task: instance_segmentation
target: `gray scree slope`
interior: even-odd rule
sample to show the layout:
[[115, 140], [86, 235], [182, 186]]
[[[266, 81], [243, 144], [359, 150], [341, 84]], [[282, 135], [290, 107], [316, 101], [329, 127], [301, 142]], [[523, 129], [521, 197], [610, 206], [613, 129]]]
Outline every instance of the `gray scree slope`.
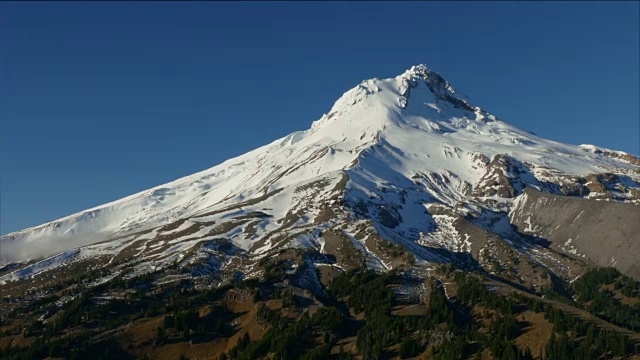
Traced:
[[599, 266], [614, 266], [627, 275], [640, 280], [640, 207], [636, 205], [607, 201], [601, 201], [542, 193], [531, 188], [526, 188], [516, 206], [511, 212], [511, 222], [523, 233], [533, 235], [550, 241], [553, 248], [572, 256], [586, 260], [584, 255]]

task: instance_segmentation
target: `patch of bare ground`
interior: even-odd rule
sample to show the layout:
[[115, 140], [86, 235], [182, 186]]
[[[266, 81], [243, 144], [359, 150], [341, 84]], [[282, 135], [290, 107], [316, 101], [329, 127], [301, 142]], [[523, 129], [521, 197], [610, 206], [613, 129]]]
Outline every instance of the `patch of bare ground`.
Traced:
[[312, 194], [316, 194], [320, 192], [321, 190], [325, 188], [331, 183], [331, 179], [329, 178], [323, 178], [321, 179], [309, 182], [303, 185], [297, 187], [294, 191], [296, 193], [300, 193], [312, 190]]
[[156, 237], [156, 241], [161, 241], [166, 242], [178, 239], [186, 236], [191, 235], [197, 232], [207, 225], [206, 223], [194, 223], [186, 228], [182, 230], [175, 232], [171, 232], [159, 231], [159, 235]]
[[334, 255], [338, 263], [346, 270], [363, 267], [365, 262], [365, 258], [361, 251], [356, 248], [348, 237], [339, 229], [326, 230], [322, 235], [325, 241], [325, 245], [324, 249], [326, 254]]
[[[143, 252], [145, 256], [152, 256], [160, 254], [166, 250], [171, 246], [168, 242], [194, 234], [206, 226], [213, 224], [209, 222], [198, 223], [194, 223], [190, 226], [182, 230], [175, 232], [169, 232], [176, 229], [188, 220], [179, 220], [163, 226], [158, 229], [158, 235], [151, 239], [136, 240], [124, 248], [113, 258], [112, 262], [117, 262], [132, 258], [133, 257], [140, 252], [139, 247], [144, 246]], [[162, 245], [152, 250], [149, 249], [161, 243]]]
[[228, 221], [221, 224], [217, 226], [206, 234], [204, 237], [215, 236], [224, 234], [232, 230], [237, 227], [242, 225], [250, 221], [250, 219], [244, 219], [238, 220], [234, 219], [229, 221]]
[[[202, 236], [187, 238], [177, 242], [175, 241], [193, 234], [205, 227], [212, 224], [211, 222], [203, 223], [199, 223], [195, 226], [190, 227], [182, 231], [170, 234], [162, 235], [150, 241], [145, 245], [148, 247], [152, 244], [162, 242], [162, 245], [161, 245], [149, 252], [145, 252], [145, 256], [150, 257], [157, 257], [176, 244], [186, 241], [190, 241], [203, 239], [227, 233], [235, 228], [244, 224], [249, 221], [249, 219], [237, 220], [233, 219], [219, 225], [212, 229], [206, 234]], [[197, 244], [189, 250], [189, 256], [201, 245]], [[188, 255], [183, 258], [188, 258]]]
[[[124, 349], [135, 354], [139, 358], [146, 356], [153, 359], [178, 359], [182, 356], [192, 359], [208, 359], [217, 360], [222, 352], [227, 352], [236, 345], [240, 338], [248, 334], [251, 340], [255, 341], [263, 337], [265, 333], [269, 330], [269, 326], [255, 320], [257, 305], [252, 302], [250, 291], [246, 290], [231, 289], [225, 294], [223, 302], [230, 311], [235, 314], [235, 319], [229, 324], [234, 328], [233, 335], [227, 338], [219, 338], [200, 343], [182, 341], [179, 334], [173, 329], [167, 329], [168, 340], [166, 344], [156, 345], [157, 328], [163, 325], [164, 315], [152, 318], [143, 319], [116, 329], [106, 336], [114, 336]], [[269, 308], [275, 310], [282, 310], [282, 300], [272, 300], [265, 303]], [[206, 316], [211, 307], [207, 305], [198, 308], [199, 317]]]
[[[115, 263], [128, 259], [132, 258], [136, 254], [139, 252], [138, 248], [142, 246], [151, 240], [144, 239], [142, 240], [136, 240], [131, 243], [121, 250], [113, 257], [111, 261]], [[147, 246], [149, 245], [151, 244], [147, 244]]]
[[160, 227], [158, 231], [159, 232], [168, 232], [174, 230], [178, 228], [182, 225], [188, 220], [185, 219], [180, 219]]
[[142, 320], [128, 326], [128, 328], [116, 336], [123, 348], [135, 354], [137, 358], [142, 358], [146, 355], [148, 358], [157, 359], [180, 359], [183, 354], [189, 358], [206, 359], [217, 359], [219, 353], [226, 348], [227, 339], [220, 339], [205, 343], [197, 343], [197, 344], [181, 341], [174, 342], [170, 340], [168, 344], [160, 345], [155, 345], [155, 341], [157, 328], [162, 326], [164, 316]]
[[346, 185], [349, 180], [347, 173], [342, 172], [340, 180], [336, 184], [330, 192], [332, 195], [321, 205], [320, 210], [318, 214], [314, 220], [314, 224], [320, 224], [336, 219], [337, 215], [343, 212], [342, 208], [342, 198]]
[[335, 266], [327, 264], [315, 264], [319, 274], [320, 281], [325, 287], [329, 285], [334, 278], [344, 272], [341, 269]]
[[[540, 359], [546, 345], [551, 335], [554, 326], [546, 320], [543, 313], [538, 313], [527, 310], [516, 315], [516, 319], [520, 322], [527, 325], [522, 330], [521, 334], [513, 340], [516, 346], [522, 350], [528, 347], [530, 348], [535, 359]], [[481, 325], [479, 332], [484, 334], [490, 336], [489, 329], [492, 321], [498, 313], [495, 310], [483, 307], [481, 304], [475, 304], [472, 309], [473, 316]], [[485, 349], [482, 353], [482, 359], [493, 359], [489, 349]], [[475, 359], [475, 355], [468, 359]]]
[[621, 304], [631, 306], [637, 306], [640, 302], [640, 297], [629, 297], [624, 295], [621, 290], [615, 288], [613, 284], [601, 285], [601, 289], [611, 291], [613, 294], [613, 298]]
[[511, 282], [522, 286], [532, 290], [551, 285], [551, 279], [548, 270], [538, 265], [530, 259], [514, 249], [503, 240], [497, 237], [492, 237], [488, 239], [480, 257], [480, 263], [487, 272], [497, 275]]
[[[439, 272], [434, 273], [430, 274], [443, 288], [447, 297], [450, 298], [455, 298], [457, 294], [457, 284], [454, 278], [453, 272], [448, 273], [444, 272], [443, 273]], [[429, 279], [425, 279], [424, 286], [427, 289], [429, 289], [429, 283], [430, 285]]]
[[12, 347], [21, 347], [28, 346], [34, 343], [36, 339], [34, 336], [26, 337], [21, 333], [19, 334], [0, 337], [0, 349], [4, 349]]
[[422, 316], [427, 314], [428, 308], [426, 304], [422, 303], [415, 304], [396, 306], [392, 309], [392, 314], [400, 316]]
[[211, 342], [203, 343], [194, 343], [182, 342], [163, 345], [144, 352], [148, 357], [160, 360], [168, 360], [179, 359], [183, 356], [190, 359], [215, 360], [219, 358], [219, 354], [228, 347], [229, 339], [218, 339]]
[[261, 220], [254, 220], [249, 223], [243, 230], [244, 235], [245, 239], [252, 239], [256, 236], [257, 230], [258, 225], [260, 224]]
[[322, 224], [337, 218], [337, 214], [341, 211], [339, 207], [335, 205], [326, 205], [322, 206], [317, 215], [314, 219], [313, 225]]
[[276, 230], [257, 240], [250, 248], [249, 252], [254, 253], [259, 249], [264, 246], [268, 243], [270, 244], [268, 254], [275, 254], [280, 252], [282, 246], [286, 245], [292, 240], [298, 236], [311, 232], [309, 231], [296, 233], [294, 234], [289, 234], [286, 232], [280, 232]]
[[528, 325], [523, 329], [523, 333], [514, 340], [516, 345], [521, 349], [530, 348], [535, 359], [536, 358], [540, 358], [549, 339], [553, 330], [553, 325], [546, 320], [543, 313], [538, 313], [527, 310], [517, 315], [516, 319], [527, 323]]
[[[333, 354], [338, 354], [341, 352], [349, 353], [353, 355], [357, 354], [356, 341], [356, 336], [351, 336], [340, 339], [332, 349], [331, 352]], [[362, 357], [356, 356], [355, 359], [359, 359]]]
[[184, 263], [188, 261], [202, 246], [203, 244], [204, 243], [201, 242], [197, 243], [189, 249], [187, 250], [182, 253], [184, 256], [183, 256], [181, 261], [180, 262]]
[[415, 262], [415, 258], [413, 254], [405, 249], [403, 246], [395, 244], [374, 233], [365, 238], [365, 246], [386, 264], [393, 268], [412, 266]]
[[606, 321], [586, 311], [565, 303], [550, 299], [540, 297], [525, 291], [520, 290], [497, 281], [492, 281], [488, 282], [495, 290], [504, 295], [509, 295], [514, 292], [530, 298], [538, 300], [544, 303], [549, 304], [555, 308], [589, 322], [592, 322], [600, 328], [616, 332], [628, 336], [631, 340], [637, 344], [640, 344], [640, 333], [627, 329], [621, 327]]
[[[148, 234], [155, 230], [155, 228], [151, 228], [132, 233], [126, 237], [132, 237], [134, 241], [132, 241], [118, 252], [109, 262], [113, 264], [121, 262], [134, 256], [138, 252], [138, 248], [150, 240], [147, 239], [135, 240], [136, 237]], [[113, 241], [121, 239], [122, 238], [116, 238], [97, 243], [98, 244], [103, 243], [107, 243]]]
[[288, 228], [294, 224], [302, 218], [303, 212], [302, 210], [300, 210], [293, 212], [289, 211], [281, 221], [281, 226], [275, 231], [281, 231]]
[[[269, 326], [261, 323], [262, 322], [256, 320], [256, 315], [258, 304], [252, 302], [250, 296], [242, 296], [234, 300], [234, 299], [227, 298], [225, 301], [229, 309], [238, 316], [233, 322], [236, 332], [233, 336], [228, 339], [228, 343], [224, 351], [227, 351], [237, 344], [238, 340], [246, 333], [248, 333], [253, 342], [263, 337], [269, 329]], [[277, 310], [282, 309], [282, 304], [281, 300], [271, 300], [266, 302], [266, 306], [273, 310]]]
[[283, 234], [275, 234], [272, 232], [255, 241], [251, 246], [249, 250], [249, 252], [254, 253], [259, 249], [263, 247], [269, 242], [273, 243], [281, 240], [287, 236]]
[[[489, 349], [483, 349], [481, 353], [480, 359], [483, 360], [493, 360], [494, 358], [491, 353]], [[475, 360], [477, 355], [473, 355], [468, 357], [467, 360]], [[424, 357], [425, 360], [428, 359], [433, 359], [433, 357]]]
[[275, 195], [283, 190], [285, 188], [280, 188], [273, 191], [264, 194], [255, 198], [248, 200], [229, 206], [198, 215], [193, 217], [195, 219], [207, 216], [215, 215], [233, 210], [239, 209], [245, 206], [253, 205], [263, 201]]

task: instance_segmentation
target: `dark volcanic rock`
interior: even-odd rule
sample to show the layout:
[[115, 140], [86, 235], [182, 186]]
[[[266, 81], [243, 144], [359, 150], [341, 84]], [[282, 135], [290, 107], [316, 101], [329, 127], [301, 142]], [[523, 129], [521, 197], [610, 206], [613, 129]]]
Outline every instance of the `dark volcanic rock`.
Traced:
[[497, 195], [503, 198], [512, 198], [518, 195], [518, 191], [523, 186], [520, 179], [517, 175], [523, 173], [520, 164], [515, 163], [513, 159], [504, 154], [497, 154], [486, 167], [486, 172], [475, 187], [473, 191], [473, 195], [481, 197], [486, 196], [492, 196]]

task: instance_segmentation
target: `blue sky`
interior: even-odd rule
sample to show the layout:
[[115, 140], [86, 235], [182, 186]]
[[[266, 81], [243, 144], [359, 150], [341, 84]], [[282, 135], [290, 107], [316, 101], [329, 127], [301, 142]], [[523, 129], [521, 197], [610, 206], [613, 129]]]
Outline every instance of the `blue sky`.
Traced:
[[423, 63], [443, 74], [456, 88], [470, 97], [471, 101], [515, 125], [548, 138], [574, 144], [590, 143], [639, 154], [639, 2], [488, 2], [263, 3], [177, 2], [0, 2], [0, 232], [4, 234], [96, 206], [209, 167], [297, 130], [303, 130], [330, 108], [337, 97], [366, 78], [395, 76], [414, 64]]

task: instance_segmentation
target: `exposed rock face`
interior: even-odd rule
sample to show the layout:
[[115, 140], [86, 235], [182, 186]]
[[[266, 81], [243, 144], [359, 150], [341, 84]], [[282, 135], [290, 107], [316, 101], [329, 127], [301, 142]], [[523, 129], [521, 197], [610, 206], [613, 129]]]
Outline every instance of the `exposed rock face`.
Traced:
[[477, 196], [488, 197], [496, 195], [503, 198], [512, 198], [516, 196], [523, 186], [521, 181], [519, 175], [525, 173], [523, 169], [523, 165], [519, 164], [507, 155], [503, 154], [497, 154], [486, 166], [486, 171], [473, 190], [473, 195]]
[[602, 173], [594, 173], [583, 176], [560, 176], [557, 180], [559, 187], [558, 191], [554, 191], [554, 184], [545, 184], [548, 192], [565, 195], [572, 196], [586, 197], [591, 199], [610, 200], [635, 203], [640, 198], [638, 189], [634, 186], [635, 184], [628, 175], [622, 174], [616, 174], [608, 172]]
[[584, 185], [584, 179], [580, 178], [574, 182], [566, 182], [562, 183], [561, 187], [561, 191], [564, 195], [571, 196], [586, 196], [590, 193], [590, 189]]
[[510, 214], [511, 223], [518, 227], [519, 231], [550, 241], [552, 247], [573, 257], [592, 261], [599, 266], [614, 266], [627, 275], [640, 280], [640, 206], [615, 202], [560, 196], [540, 192], [527, 187], [517, 200]]
[[600, 180], [602, 179], [602, 175], [595, 174], [591, 174], [586, 177], [586, 185], [587, 189], [591, 192], [598, 193], [602, 193], [602, 194], [606, 193], [607, 189], [606, 185]]

